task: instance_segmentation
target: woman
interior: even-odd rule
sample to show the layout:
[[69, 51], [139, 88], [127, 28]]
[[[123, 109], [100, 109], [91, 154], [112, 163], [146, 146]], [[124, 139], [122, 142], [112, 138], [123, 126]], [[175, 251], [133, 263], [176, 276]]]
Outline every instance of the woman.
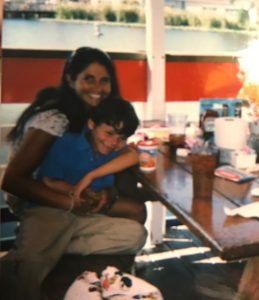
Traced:
[[[54, 194], [40, 183], [36, 184], [31, 175], [41, 161], [49, 147], [57, 136], [61, 136], [64, 131], [80, 132], [86, 122], [90, 108], [97, 105], [109, 95], [114, 96], [118, 95], [119, 91], [114, 66], [107, 54], [97, 49], [83, 47], [74, 52], [68, 59], [65, 65], [61, 80], [61, 85], [57, 88], [48, 88], [43, 90], [38, 94], [36, 99], [22, 115], [18, 121], [16, 126], [9, 135], [9, 141], [13, 142], [15, 154], [7, 169], [3, 184], [3, 189], [15, 195], [43, 205], [66, 209], [70, 207], [70, 198]], [[128, 151], [106, 166], [105, 172], [94, 172], [99, 176], [115, 172], [137, 163], [139, 157], [134, 149], [128, 147]], [[145, 219], [145, 212], [143, 204], [139, 201], [130, 202], [125, 198], [114, 209], [114, 215], [120, 214], [120, 207], [123, 215], [127, 217], [126, 212], [129, 212], [130, 217], [138, 216], [138, 219], [143, 223]], [[83, 209], [81, 201], [76, 201], [75, 208]]]
[[[115, 96], [119, 95], [119, 91], [114, 67], [112, 61], [106, 53], [94, 48], [82, 47], [75, 51], [68, 59], [65, 65], [60, 84], [57, 88], [51, 87], [40, 91], [35, 100], [24, 112], [9, 135], [9, 140], [13, 145], [12, 156], [5, 173], [2, 184], [2, 189], [18, 198], [11, 198], [22, 222], [17, 237], [16, 248], [9, 252], [1, 261], [1, 283], [8, 299], [41, 299], [40, 290], [41, 283], [60, 257], [65, 253], [73, 236], [74, 223], [83, 222], [89, 222], [90, 218], [79, 218], [74, 212], [89, 212], [89, 204], [78, 197], [76, 198], [70, 193], [66, 194], [53, 190], [41, 182], [34, 179], [34, 172], [40, 164], [48, 150], [57, 137], [62, 135], [66, 130], [73, 132], [80, 132], [85, 124], [91, 107], [96, 106], [110, 95]], [[116, 253], [135, 253], [145, 244], [146, 232], [142, 225], [133, 220], [128, 220], [139, 210], [142, 215], [138, 220], [143, 224], [145, 217], [145, 211], [143, 202], [121, 198], [113, 206], [109, 212], [109, 216], [117, 216], [126, 218], [111, 218], [103, 216], [98, 221], [99, 228], [95, 229], [97, 222], [86, 225], [89, 229], [94, 227], [91, 238], [87, 239], [85, 253], [109, 254]], [[119, 171], [137, 163], [138, 157], [134, 149], [129, 149], [98, 171], [98, 176]], [[52, 222], [55, 222], [55, 228], [60, 227], [59, 233], [55, 235], [56, 242], [49, 245], [43, 231], [51, 232]], [[22, 199], [19, 212], [17, 208], [18, 199]], [[34, 203], [35, 207], [28, 208], [28, 203]], [[73, 214], [70, 210], [73, 201]], [[111, 236], [114, 240], [111, 244]]]

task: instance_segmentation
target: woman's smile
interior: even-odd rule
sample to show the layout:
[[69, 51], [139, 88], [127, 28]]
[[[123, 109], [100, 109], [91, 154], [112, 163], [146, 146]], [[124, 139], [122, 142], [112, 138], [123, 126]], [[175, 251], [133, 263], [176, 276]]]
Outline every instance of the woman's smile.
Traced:
[[71, 87], [74, 89], [78, 96], [91, 106], [96, 106], [111, 93], [111, 80], [108, 72], [106, 68], [102, 65], [96, 62], [94, 62], [85, 68], [82, 72], [78, 74], [77, 78], [74, 81], [70, 79], [69, 82]]

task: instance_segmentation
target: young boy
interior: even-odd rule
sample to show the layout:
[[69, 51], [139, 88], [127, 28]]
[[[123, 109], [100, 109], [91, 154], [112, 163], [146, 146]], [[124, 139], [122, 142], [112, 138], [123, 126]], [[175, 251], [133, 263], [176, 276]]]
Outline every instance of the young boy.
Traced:
[[[92, 109], [86, 128], [82, 133], [75, 133], [67, 132], [62, 137], [57, 139], [48, 152], [37, 172], [37, 178], [42, 180], [50, 187], [66, 193], [73, 191], [75, 185], [80, 181], [80, 195], [75, 196], [80, 197], [89, 202], [89, 210], [96, 213], [106, 206], [108, 209], [107, 200], [107, 195], [101, 196], [95, 192], [112, 186], [114, 182], [114, 178], [113, 174], [109, 174], [109, 167], [107, 170], [107, 175], [97, 178], [91, 174], [100, 166], [113, 159], [119, 151], [123, 151], [126, 146], [126, 141], [128, 137], [134, 133], [139, 123], [137, 116], [132, 106], [128, 101], [119, 98], [117, 99], [110, 99], [101, 103], [96, 107]], [[123, 164], [115, 166], [118, 172], [123, 169]], [[90, 183], [89, 189], [85, 189], [82, 194], [81, 191]], [[73, 209], [73, 202], [70, 207]]]

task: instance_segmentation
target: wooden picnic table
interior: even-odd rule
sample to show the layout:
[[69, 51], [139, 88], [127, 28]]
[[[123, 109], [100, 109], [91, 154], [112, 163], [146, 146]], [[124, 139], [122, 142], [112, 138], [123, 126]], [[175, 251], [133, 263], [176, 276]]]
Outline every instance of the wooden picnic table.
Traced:
[[178, 159], [172, 155], [168, 146], [164, 145], [158, 154], [157, 170], [146, 174], [137, 170], [137, 174], [139, 181], [155, 195], [172, 213], [176, 215], [183, 224], [187, 225], [192, 232], [218, 255], [223, 259], [228, 260], [236, 260], [255, 256], [259, 255], [259, 219], [245, 218], [237, 216], [233, 217], [227, 216], [224, 211], [224, 206], [233, 208], [259, 200], [258, 198], [252, 197], [250, 192], [252, 188], [259, 186], [259, 180], [255, 180], [242, 183], [237, 183], [221, 178], [215, 177], [213, 195], [211, 200], [193, 199], [192, 182], [192, 171], [188, 157]]
[[217, 255], [227, 261], [244, 259], [248, 259], [240, 284], [236, 300], [259, 300], [259, 218], [245, 218], [238, 216], [227, 216], [224, 211], [224, 206], [231, 208], [236, 208], [254, 201], [259, 201], [259, 198], [251, 196], [251, 189], [259, 186], [259, 179], [238, 183], [216, 177], [214, 179], [213, 195], [211, 200], [193, 199], [193, 187], [192, 170], [189, 157], [185, 158], [177, 158], [170, 150], [170, 146], [165, 144], [159, 149], [156, 170], [149, 173], [144, 173], [139, 170], [135, 171], [139, 181], [160, 201], [207, 246]]

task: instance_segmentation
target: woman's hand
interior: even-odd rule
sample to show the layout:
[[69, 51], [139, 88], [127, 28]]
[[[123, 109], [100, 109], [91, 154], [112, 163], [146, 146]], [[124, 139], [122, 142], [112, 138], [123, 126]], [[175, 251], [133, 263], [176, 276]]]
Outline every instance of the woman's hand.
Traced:
[[74, 207], [72, 211], [74, 214], [79, 215], [83, 215], [87, 213], [96, 213], [100, 212], [104, 209], [108, 202], [108, 192], [107, 190], [103, 190], [96, 192], [89, 189], [84, 189], [81, 194], [80, 198], [76, 198], [74, 194]]

